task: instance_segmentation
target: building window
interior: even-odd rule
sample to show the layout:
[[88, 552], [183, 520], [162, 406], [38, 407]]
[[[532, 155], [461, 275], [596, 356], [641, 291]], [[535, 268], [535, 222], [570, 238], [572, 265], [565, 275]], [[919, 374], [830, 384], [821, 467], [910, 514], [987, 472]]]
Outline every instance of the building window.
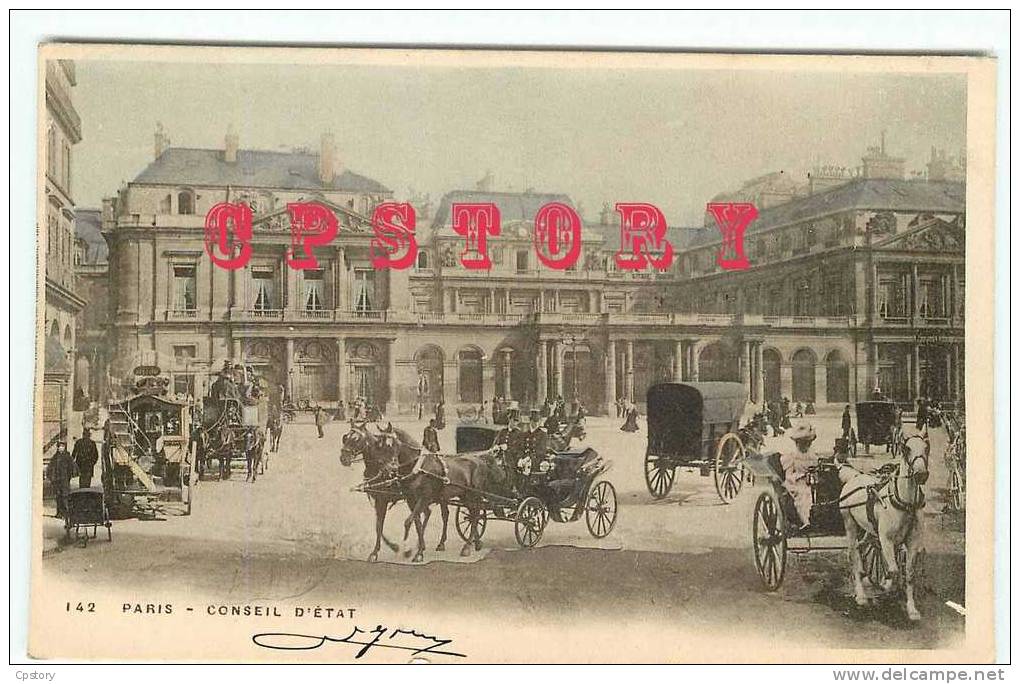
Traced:
[[932, 278], [924, 278], [920, 280], [919, 305], [918, 309], [919, 313], [922, 317], [946, 317], [945, 299], [943, 296], [943, 290], [940, 278], [934, 277]]
[[303, 302], [305, 311], [320, 311], [324, 309], [323, 285], [324, 279], [324, 273], [322, 269], [310, 269], [303, 271]]
[[516, 253], [516, 271], [520, 273], [528, 271], [529, 265], [529, 257], [528, 250], [518, 250]]
[[375, 310], [374, 306], [375, 302], [375, 273], [374, 269], [355, 269], [355, 285], [354, 289], [355, 297], [355, 310], [362, 313]]
[[849, 364], [840, 351], [834, 350], [826, 357], [826, 402], [831, 403], [847, 403], [849, 399]]
[[71, 191], [71, 148], [65, 141], [63, 144], [63, 166], [62, 183], [65, 190], [69, 195]]
[[268, 311], [275, 308], [275, 294], [274, 269], [271, 267], [256, 267], [252, 269], [253, 289], [254, 296], [253, 303], [253, 309], [256, 311]]
[[416, 268], [419, 270], [428, 270], [430, 267], [429, 252], [423, 249], [418, 252], [416, 259]]
[[806, 316], [811, 315], [811, 294], [810, 283], [806, 278], [798, 281], [795, 287], [794, 298], [794, 315], [799, 316]]
[[195, 213], [194, 198], [193, 192], [189, 190], [183, 190], [178, 193], [178, 214], [185, 215], [190, 215]]
[[905, 317], [905, 307], [904, 290], [901, 279], [898, 275], [879, 279], [878, 296], [878, 312], [881, 319]]
[[174, 373], [174, 394], [183, 397], [194, 396], [195, 384], [195, 379], [193, 374], [189, 373]]
[[54, 124], [50, 123], [47, 132], [47, 174], [52, 177], [56, 177], [57, 153], [57, 149], [56, 130]]
[[174, 309], [178, 311], [190, 311], [196, 309], [196, 265], [173, 265]]
[[493, 249], [492, 256], [492, 262], [495, 264], [503, 264], [503, 247], [498, 246]]

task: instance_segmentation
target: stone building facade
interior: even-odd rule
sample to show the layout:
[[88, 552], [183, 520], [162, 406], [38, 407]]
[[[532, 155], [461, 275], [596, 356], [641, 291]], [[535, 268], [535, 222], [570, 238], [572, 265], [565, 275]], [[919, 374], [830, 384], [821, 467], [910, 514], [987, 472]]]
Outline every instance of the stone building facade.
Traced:
[[72, 172], [73, 148], [82, 138], [81, 120], [73, 105], [72, 90], [76, 83], [75, 66], [71, 60], [47, 61], [45, 68], [45, 167], [43, 192], [45, 209], [39, 220], [46, 223], [39, 227], [40, 241], [45, 240], [45, 290], [43, 403], [41, 407], [44, 430], [44, 444], [49, 449], [58, 433], [67, 428], [74, 405], [76, 329], [78, 316], [86, 303], [76, 289], [75, 256], [81, 249], [75, 233], [75, 204], [72, 192]]
[[[474, 190], [449, 192], [438, 204], [429, 226], [419, 214], [419, 253], [412, 269], [375, 271], [368, 258], [372, 207], [394, 196], [384, 185], [344, 169], [331, 136], [325, 136], [319, 153], [242, 151], [231, 133], [220, 150], [171, 149], [159, 130], [153, 163], [103, 205], [101, 226], [110, 247], [110, 376], [121, 379], [137, 364], [156, 362], [171, 374], [175, 392], [199, 396], [225, 359], [252, 364], [299, 405], [332, 405], [361, 396], [393, 413], [412, 413], [419, 404], [475, 407], [500, 395], [533, 406], [557, 396], [580, 401], [592, 412], [611, 412], [618, 397], [642, 402], [647, 387], [662, 380], [731, 380], [745, 383], [752, 401], [781, 396], [835, 406], [867, 397], [876, 383], [905, 401], [898, 352], [916, 359], [907, 376], [923, 378], [912, 391], [959, 390], [963, 377], [947, 365], [962, 355], [963, 184], [870, 177], [862, 173], [816, 192], [767, 190], [771, 197], [749, 236], [753, 267], [745, 272], [721, 272], [715, 264], [719, 232], [712, 226], [669, 230], [678, 255], [670, 270], [647, 273], [620, 272], [612, 259], [619, 247], [619, 227], [608, 208], [582, 231], [583, 254], [574, 268], [556, 272], [538, 264], [531, 236], [535, 212], [547, 202], [574, 203], [562, 194], [495, 192], [484, 184]], [[254, 256], [246, 267], [232, 272], [213, 267], [203, 248], [203, 219], [208, 208], [222, 201], [247, 201], [254, 211]], [[284, 262], [290, 241], [285, 204], [294, 200], [317, 201], [333, 209], [342, 226], [332, 245], [317, 250], [318, 270], [293, 271]], [[493, 202], [500, 210], [502, 231], [489, 242], [490, 270], [472, 271], [457, 263], [464, 239], [452, 229], [451, 206], [463, 202]], [[943, 350], [949, 352], [944, 380], [932, 366]]]

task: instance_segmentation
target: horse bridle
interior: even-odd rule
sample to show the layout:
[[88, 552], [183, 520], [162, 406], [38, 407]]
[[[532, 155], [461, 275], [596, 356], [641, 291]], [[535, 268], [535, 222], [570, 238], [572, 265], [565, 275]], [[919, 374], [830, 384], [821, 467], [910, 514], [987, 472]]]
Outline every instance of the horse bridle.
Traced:
[[[907, 475], [902, 474], [903, 463], [898, 464], [892, 478], [889, 499], [890, 503], [899, 510], [910, 511], [916, 511], [924, 506], [924, 496], [920, 488], [922, 483], [917, 481], [917, 477], [920, 473], [915, 471], [914, 464], [922, 460], [926, 466], [923, 472], [927, 474], [928, 458], [930, 447], [929, 441], [921, 435], [913, 435], [902, 442], [901, 449], [906, 447], [912, 440], [921, 440], [925, 447], [917, 456], [913, 456], [914, 450], [910, 450], [911, 456], [910, 460], [901, 459], [907, 463], [909, 471]], [[908, 501], [901, 496], [898, 481], [902, 478], [910, 480], [914, 485], [918, 494], [913, 497], [913, 501]]]

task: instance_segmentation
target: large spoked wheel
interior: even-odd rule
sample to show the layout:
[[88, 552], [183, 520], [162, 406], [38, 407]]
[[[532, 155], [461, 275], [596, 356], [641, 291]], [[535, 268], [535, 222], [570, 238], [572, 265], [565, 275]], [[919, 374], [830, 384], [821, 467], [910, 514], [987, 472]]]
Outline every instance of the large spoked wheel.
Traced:
[[752, 524], [752, 540], [756, 569], [767, 591], [776, 591], [781, 585], [785, 576], [787, 543], [783, 516], [773, 493], [765, 491], [761, 494], [756, 502]]
[[598, 539], [606, 537], [614, 528], [617, 518], [618, 509], [615, 488], [610, 482], [604, 480], [597, 483], [590, 491], [586, 505], [585, 518], [588, 529], [591, 535]]
[[675, 469], [672, 463], [663, 457], [652, 454], [646, 454], [644, 469], [646, 485], [650, 494], [656, 499], [662, 499], [669, 493], [673, 485], [675, 477]]
[[548, 512], [544, 504], [535, 497], [528, 497], [519, 504], [515, 519], [515, 536], [518, 543], [521, 547], [528, 548], [534, 547], [541, 538], [548, 520]]
[[721, 500], [728, 505], [739, 493], [743, 485], [744, 473], [744, 463], [745, 449], [740, 439], [735, 433], [728, 433], [721, 438], [717, 446], [715, 459], [714, 478], [716, 490]]
[[456, 513], [455, 524], [457, 532], [461, 539], [466, 542], [481, 540], [486, 528], [487, 520], [486, 510], [482, 508], [472, 509], [465, 506], [458, 506]]

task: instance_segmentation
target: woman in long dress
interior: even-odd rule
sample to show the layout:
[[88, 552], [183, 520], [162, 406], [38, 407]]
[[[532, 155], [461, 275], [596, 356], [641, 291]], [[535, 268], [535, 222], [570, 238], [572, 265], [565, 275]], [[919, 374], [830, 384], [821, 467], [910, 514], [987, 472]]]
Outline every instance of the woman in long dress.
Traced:
[[625, 408], [625, 421], [620, 430], [627, 432], [635, 432], [639, 429], [637, 424], [638, 412], [636, 405], [628, 401]]

